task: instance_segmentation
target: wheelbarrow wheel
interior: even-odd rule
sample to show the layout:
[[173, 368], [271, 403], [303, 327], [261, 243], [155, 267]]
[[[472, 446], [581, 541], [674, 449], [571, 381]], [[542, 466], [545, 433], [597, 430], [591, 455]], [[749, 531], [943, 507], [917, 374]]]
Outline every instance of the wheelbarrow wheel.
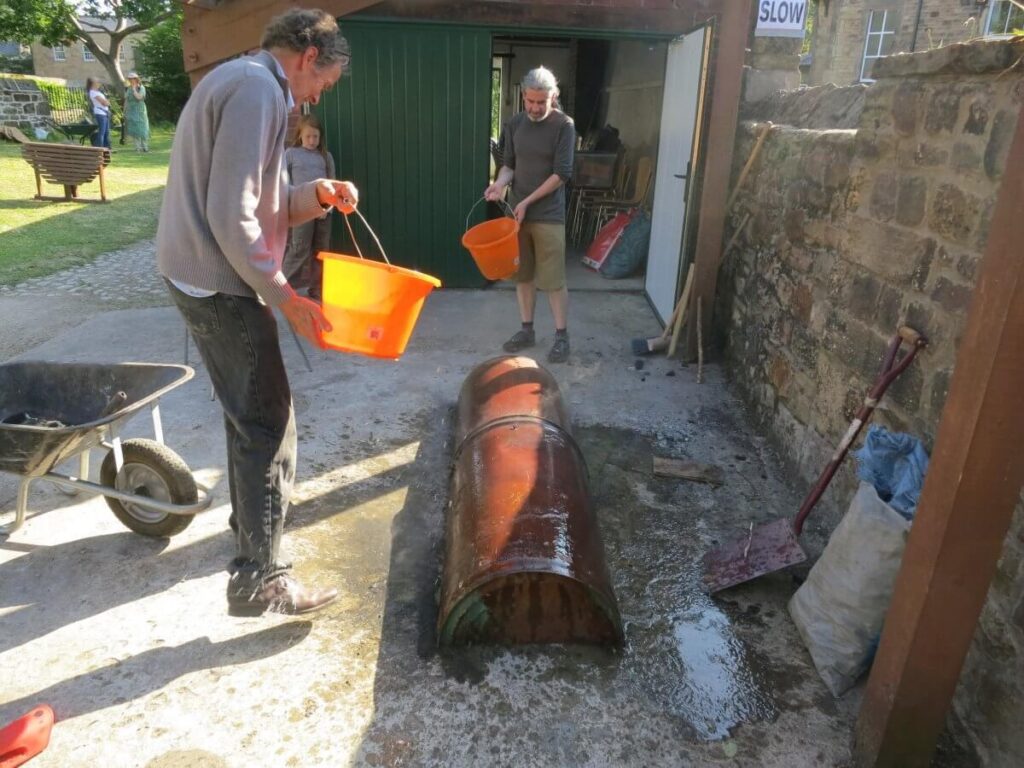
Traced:
[[[120, 491], [177, 504], [192, 504], [198, 500], [198, 490], [188, 465], [174, 452], [163, 444], [147, 439], [136, 438], [122, 442], [123, 464], [119, 473], [116, 469], [116, 460], [112, 450], [107, 453], [100, 470], [100, 480], [102, 484]], [[165, 538], [180, 533], [192, 522], [194, 515], [178, 515], [161, 512], [133, 503], [105, 497], [107, 504], [119, 520], [131, 530], [150, 537]]]

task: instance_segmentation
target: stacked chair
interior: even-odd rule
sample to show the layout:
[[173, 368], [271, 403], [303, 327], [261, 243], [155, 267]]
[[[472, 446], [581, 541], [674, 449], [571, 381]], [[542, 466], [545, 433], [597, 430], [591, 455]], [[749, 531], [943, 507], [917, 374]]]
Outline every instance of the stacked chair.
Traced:
[[646, 205], [653, 181], [653, 160], [647, 156], [640, 156], [637, 161], [635, 170], [630, 169], [626, 163], [620, 163], [622, 168], [616, 188], [610, 192], [606, 190], [599, 194], [587, 194], [587, 190], [580, 190], [576, 200], [575, 209], [570, 208], [571, 237], [574, 244], [587, 245], [596, 237], [601, 228], [619, 212]]

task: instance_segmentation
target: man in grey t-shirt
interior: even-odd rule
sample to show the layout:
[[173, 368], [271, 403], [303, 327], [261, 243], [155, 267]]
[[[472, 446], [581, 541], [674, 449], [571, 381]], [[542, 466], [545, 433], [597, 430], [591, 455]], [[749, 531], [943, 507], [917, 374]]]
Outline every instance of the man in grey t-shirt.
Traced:
[[552, 72], [539, 66], [527, 73], [522, 82], [524, 110], [510, 120], [505, 132], [501, 168], [495, 181], [484, 191], [484, 198], [493, 201], [500, 199], [511, 182], [510, 202], [520, 226], [519, 237], [520, 261], [516, 288], [522, 326], [504, 345], [505, 351], [514, 353], [534, 345], [536, 341], [533, 323], [537, 288], [547, 293], [555, 323], [555, 341], [548, 355], [549, 362], [566, 362], [570, 351], [567, 323], [568, 299], [565, 264], [565, 184], [571, 179], [575, 144], [575, 131], [572, 119], [553, 106], [558, 94], [557, 82]]

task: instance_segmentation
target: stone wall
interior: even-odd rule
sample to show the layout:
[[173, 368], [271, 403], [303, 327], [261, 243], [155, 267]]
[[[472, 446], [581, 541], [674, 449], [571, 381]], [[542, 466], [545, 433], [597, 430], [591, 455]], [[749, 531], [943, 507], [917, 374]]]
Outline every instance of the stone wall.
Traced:
[[918, 19], [918, 0], [831, 0], [827, 3], [819, 0], [812, 47], [813, 61], [808, 81], [812, 85], [831, 83], [845, 85], [859, 81], [870, 11], [887, 11], [890, 19], [889, 27], [895, 30], [890, 53], [927, 50], [944, 44], [948, 45], [977, 36], [980, 28], [968, 20], [982, 21], [985, 5], [974, 0], [922, 0]]
[[50, 117], [50, 110], [45, 96], [31, 79], [14, 78], [0, 76], [0, 125], [9, 125], [28, 131], [37, 126], [41, 126], [46, 118]]
[[[863, 91], [864, 103], [855, 128], [825, 130], [775, 125], [729, 218], [728, 238], [745, 221], [736, 246], [725, 258], [716, 315], [725, 330], [725, 355], [733, 378], [758, 420], [805, 482], [814, 482], [875, 378], [889, 337], [904, 322], [929, 336], [931, 345], [890, 389], [873, 420], [920, 436], [931, 450], [956, 358], [956, 354], [1009, 147], [1024, 98], [1024, 74], [1015, 65], [1024, 54], [1024, 41], [964, 44], [885, 59], [876, 69], [877, 82]], [[956, 725], [968, 737], [987, 766], [1024, 765], [1024, 617], [1024, 511], [1019, 507], [955, 701]], [[854, 486], [850, 461], [826, 497], [833, 507], [814, 527], [827, 534], [848, 504]], [[812, 114], [793, 105], [823, 101], [813, 90], [758, 104], [760, 120]], [[761, 123], [745, 122], [739, 132], [734, 178], [748, 157]], [[848, 118], [853, 102], [832, 111]]]

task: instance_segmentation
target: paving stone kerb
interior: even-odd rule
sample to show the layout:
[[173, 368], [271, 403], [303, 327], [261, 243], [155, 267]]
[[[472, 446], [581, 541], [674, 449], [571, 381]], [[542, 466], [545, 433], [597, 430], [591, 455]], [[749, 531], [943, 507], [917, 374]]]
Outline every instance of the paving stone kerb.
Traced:
[[0, 285], [0, 297], [36, 297], [57, 299], [72, 296], [93, 300], [107, 309], [170, 305], [167, 289], [156, 269], [154, 240], [146, 240], [100, 256], [90, 263], [46, 276], [27, 279], [14, 285]]
[[[804, 479], [812, 482], [848, 425], [876, 374], [888, 341], [898, 324], [908, 323], [930, 336], [930, 347], [889, 392], [875, 420], [893, 429], [918, 434], [931, 448], [947, 392], [1008, 150], [1024, 99], [1023, 40], [965, 43], [881, 60], [874, 70], [878, 82], [865, 89], [807, 89], [777, 96], [751, 109], [739, 131], [734, 180], [750, 152], [763, 120], [798, 122], [798, 126], [778, 125], [767, 141], [730, 217], [726, 240], [749, 212], [747, 227], [726, 259], [716, 315], [725, 327], [726, 354], [733, 377], [762, 423]], [[1024, 764], [1024, 582], [1024, 506], [1017, 513], [955, 702], [955, 710], [984, 762], [993, 765]], [[831, 495], [838, 510], [845, 510], [854, 487], [851, 462]], [[838, 127], [822, 125], [822, 117], [832, 114]], [[863, 104], [853, 125], [849, 122], [862, 97]]]

